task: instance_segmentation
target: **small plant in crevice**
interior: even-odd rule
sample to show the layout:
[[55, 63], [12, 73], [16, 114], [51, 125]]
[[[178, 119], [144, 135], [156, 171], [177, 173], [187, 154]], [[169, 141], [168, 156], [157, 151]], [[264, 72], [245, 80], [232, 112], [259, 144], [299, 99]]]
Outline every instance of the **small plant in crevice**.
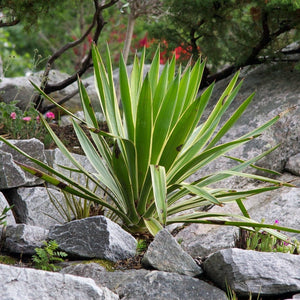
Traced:
[[[257, 228], [257, 229], [251, 231], [240, 229], [239, 236], [240, 237], [236, 238], [235, 245], [236, 247], [248, 250], [253, 250], [263, 252], [278, 252], [294, 254], [300, 254], [300, 243], [297, 239], [292, 239], [284, 241], [279, 239], [271, 234]], [[278, 225], [279, 224], [278, 220], [275, 220], [274, 224]], [[262, 222], [263, 224], [263, 219]]]
[[137, 242], [137, 254], [140, 254], [146, 251], [148, 246], [148, 244], [146, 240], [144, 239], [138, 239]]
[[50, 242], [45, 241], [43, 242], [44, 246], [44, 247], [39, 248], [35, 248], [35, 250], [36, 254], [32, 256], [32, 259], [36, 268], [39, 269], [46, 271], [58, 271], [62, 268], [53, 264], [57, 262], [62, 262], [67, 257], [67, 253], [63, 251], [58, 251], [59, 246], [55, 240], [48, 241]]

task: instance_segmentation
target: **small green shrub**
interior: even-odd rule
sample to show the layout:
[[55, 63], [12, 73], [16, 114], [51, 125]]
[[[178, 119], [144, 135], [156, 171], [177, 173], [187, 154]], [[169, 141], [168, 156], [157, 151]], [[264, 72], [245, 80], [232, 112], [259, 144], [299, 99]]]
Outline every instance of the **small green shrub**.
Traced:
[[[252, 232], [246, 232], [246, 250], [254, 250], [264, 252], [274, 252], [291, 253], [291, 254], [295, 253], [300, 254], [300, 243], [295, 238], [290, 241], [283, 241], [272, 235], [264, 231], [256, 229]], [[276, 219], [275, 224], [279, 223]]]
[[137, 253], [139, 254], [144, 252], [145, 250], [146, 252], [147, 246], [148, 248], [147, 241], [143, 239], [138, 239], [137, 242]]
[[0, 263], [3, 264], [12, 265], [16, 265], [18, 262], [19, 261], [15, 258], [7, 255], [0, 255]]
[[47, 271], [58, 271], [62, 268], [61, 267], [55, 266], [54, 263], [57, 262], [62, 262], [67, 257], [67, 253], [66, 253], [62, 251], [56, 251], [59, 247], [56, 241], [54, 240], [53, 240], [48, 242], [44, 241], [44, 247], [40, 248], [35, 248], [36, 253], [32, 258], [36, 268], [39, 269]]

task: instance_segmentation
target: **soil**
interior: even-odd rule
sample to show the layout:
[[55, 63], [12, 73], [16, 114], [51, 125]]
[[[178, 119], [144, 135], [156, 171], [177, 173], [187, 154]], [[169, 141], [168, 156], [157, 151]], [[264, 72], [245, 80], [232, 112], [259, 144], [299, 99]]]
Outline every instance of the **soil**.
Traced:
[[[50, 126], [51, 128], [58, 137], [64, 144], [70, 152], [78, 154], [84, 154], [76, 135], [72, 125], [62, 126], [57, 125], [59, 124], [51, 123]], [[106, 123], [102, 123], [99, 128], [104, 131], [108, 132], [108, 129]], [[47, 148], [52, 149], [56, 148], [56, 145], [53, 140], [47, 147]], [[88, 129], [83, 127], [82, 128], [89, 138], [90, 138], [90, 134]]]

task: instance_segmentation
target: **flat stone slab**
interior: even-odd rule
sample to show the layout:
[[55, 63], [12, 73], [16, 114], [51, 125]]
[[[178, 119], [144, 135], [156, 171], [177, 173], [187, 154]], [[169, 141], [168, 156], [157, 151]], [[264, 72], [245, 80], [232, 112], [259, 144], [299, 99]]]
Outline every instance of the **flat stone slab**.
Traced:
[[95, 258], [106, 259], [112, 261], [116, 261], [126, 259], [132, 257], [136, 254], [136, 249], [137, 243], [135, 239], [118, 225], [107, 218], [103, 216], [96, 216], [83, 219], [77, 220], [61, 225], [57, 225], [51, 228], [49, 234], [49, 239], [56, 240], [60, 248], [71, 256], [87, 258]]
[[89, 278], [84, 278], [71, 275], [43, 271], [34, 269], [9, 266], [0, 264], [0, 280], [1, 284], [0, 295], [0, 299], [11, 300], [55, 299], [58, 300], [64, 299], [105, 300], [116, 300], [120, 298], [115, 294], [106, 288], [97, 286], [93, 280]]
[[209, 278], [216, 284], [226, 291], [226, 284], [239, 295], [247, 296], [250, 292], [253, 296], [258, 295], [277, 295], [296, 292], [300, 291], [300, 256], [291, 254], [270, 252], [261, 252], [234, 248], [221, 250], [213, 254], [204, 262], [203, 267]]
[[65, 268], [60, 272], [81, 276], [93, 278], [98, 286], [104, 286], [116, 293], [124, 300], [162, 300], [171, 299], [206, 300], [227, 300], [227, 296], [222, 290], [203, 281], [189, 276], [166, 272], [158, 271], [150, 271], [142, 269], [138, 270], [117, 271], [111, 272], [103, 271], [103, 268], [97, 264], [93, 263], [89, 264], [81, 264]]

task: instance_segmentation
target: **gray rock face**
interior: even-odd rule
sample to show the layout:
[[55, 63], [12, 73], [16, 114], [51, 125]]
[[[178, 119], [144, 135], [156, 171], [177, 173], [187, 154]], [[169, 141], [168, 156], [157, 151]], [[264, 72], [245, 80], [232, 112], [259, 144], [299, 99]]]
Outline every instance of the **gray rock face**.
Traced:
[[48, 234], [48, 230], [39, 227], [22, 224], [17, 224], [15, 225], [11, 225], [7, 226], [5, 234], [5, 241], [4, 246], [5, 250], [14, 253], [21, 253], [31, 255], [35, 254], [34, 249], [43, 245], [43, 241], [47, 239]]
[[97, 216], [73, 221], [63, 225], [57, 225], [51, 228], [49, 234], [49, 239], [56, 240], [62, 250], [73, 256], [88, 258], [99, 258], [114, 261], [126, 259], [135, 255], [137, 242], [130, 234], [123, 230], [120, 226], [103, 216]]
[[[12, 225], [16, 224], [16, 222], [14, 216], [12, 212], [12, 210], [9, 210], [6, 215], [6, 224], [8, 225]], [[10, 206], [3, 194], [3, 193], [0, 192], [0, 215], [5, 207], [10, 207]]]
[[[292, 64], [282, 63], [283, 64], [263, 65], [253, 68], [246, 68], [241, 75], [244, 79], [243, 84], [236, 98], [231, 105], [225, 115], [223, 123], [252, 92], [256, 92], [255, 97], [239, 120], [222, 139], [222, 142], [228, 142], [247, 133], [256, 128], [285, 110], [293, 107], [295, 108], [283, 117], [274, 125], [259, 137], [242, 146], [228, 153], [232, 156], [247, 160], [280, 143], [280, 147], [259, 162], [258, 165], [263, 167], [272, 169], [282, 172], [288, 159], [292, 156], [300, 153], [300, 145], [299, 141], [300, 131], [300, 87], [298, 83], [300, 78], [300, 73], [293, 70]], [[221, 159], [208, 165], [205, 169], [198, 172], [189, 179], [192, 181], [197, 180], [202, 176], [220, 170], [224, 170], [230, 168], [236, 164], [233, 161], [222, 157]], [[227, 86], [229, 79], [224, 79], [216, 84], [213, 94], [212, 101], [209, 103], [207, 111], [211, 111], [218, 98]], [[224, 181], [223, 187], [234, 188], [238, 182], [230, 181]]]
[[64, 269], [60, 272], [87, 277], [92, 277], [99, 286], [104, 286], [116, 293], [124, 300], [161, 300], [170, 299], [179, 300], [183, 299], [196, 300], [223, 300], [227, 299], [226, 294], [219, 289], [203, 281], [184, 275], [180, 275], [175, 273], [171, 273], [158, 271], [136, 270], [120, 271], [109, 272], [103, 271], [99, 265], [95, 264], [85, 264], [81, 265], [71, 266]]
[[[17, 189], [13, 189], [7, 193], [6, 191], [6, 196], [9, 201], [14, 204], [14, 210], [17, 216], [20, 223], [28, 224], [29, 225], [42, 227], [47, 229], [54, 225], [58, 223], [64, 223], [65, 221], [52, 203], [47, 192], [46, 188], [42, 187], [22, 187]], [[49, 194], [50, 192], [63, 206], [63, 194], [56, 190], [48, 187]]]
[[[86, 176], [77, 172], [71, 172], [59, 166], [63, 166], [71, 168], [75, 168], [73, 164], [68, 160], [66, 158], [58, 148], [52, 150], [46, 150], [45, 153], [49, 165], [54, 168], [59, 172], [71, 178], [77, 182], [85, 186], [87, 184], [90, 190], [94, 191], [96, 186], [95, 183], [90, 180], [87, 180]], [[90, 173], [94, 173], [95, 170], [89, 161], [86, 156], [77, 154], [72, 154], [76, 161], [80, 164]], [[104, 191], [99, 188], [97, 188], [96, 192], [100, 197], [104, 197]]]
[[200, 266], [197, 265], [190, 255], [183, 251], [181, 247], [169, 232], [165, 229], [159, 232], [155, 237], [154, 241], [150, 244], [143, 258], [142, 263], [147, 266], [150, 266], [157, 270], [178, 273], [183, 275], [194, 276], [198, 276], [203, 272]]
[[234, 227], [226, 227], [216, 226], [205, 224], [192, 224], [176, 234], [176, 239], [182, 241], [181, 245], [183, 249], [193, 257], [201, 257], [203, 258], [216, 251], [221, 249], [233, 247], [234, 243], [234, 235], [238, 233], [238, 229]]
[[285, 167], [285, 169], [295, 175], [300, 176], [300, 153], [299, 153], [296, 155], [292, 156], [289, 158]]
[[234, 248], [221, 250], [213, 254], [204, 262], [203, 266], [205, 271], [212, 281], [224, 289], [226, 289], [226, 282], [234, 291], [240, 295], [247, 295], [251, 292], [254, 295], [276, 295], [300, 291], [300, 278], [299, 274], [300, 266], [300, 256], [283, 253], [271, 253], [237, 249]]
[[[8, 103], [14, 100], [18, 100], [19, 101], [18, 105], [21, 109], [25, 110], [28, 105], [34, 98], [37, 93], [33, 86], [31, 85], [30, 80], [39, 85], [42, 79], [43, 71], [25, 77], [3, 78], [0, 83], [1, 97], [1, 101]], [[73, 84], [69, 86], [61, 91], [50, 94], [54, 99], [59, 100], [68, 95], [77, 89], [77, 84], [73, 82]], [[51, 70], [49, 74], [49, 83], [52, 84], [62, 81], [70, 76], [57, 70]]]
[[58, 300], [65, 299], [106, 300], [116, 300], [120, 298], [117, 295], [105, 288], [97, 286], [92, 279], [73, 276], [39, 270], [14, 267], [0, 264], [0, 280], [1, 284], [0, 295], [1, 299], [17, 300], [21, 298], [25, 300], [41, 299], [46, 300], [54, 299]]
[[[0, 142], [0, 189], [12, 188], [22, 186], [30, 186], [37, 185], [43, 183], [41, 179], [23, 171], [20, 167], [15, 164], [13, 160], [27, 164], [31, 166], [38, 167], [28, 159], [2, 142]], [[47, 162], [44, 153], [44, 146], [38, 139], [33, 138], [28, 140], [10, 140], [10, 142], [18, 147], [28, 154], [44, 162]]]
[[[292, 188], [285, 187], [265, 193], [250, 197], [244, 204], [253, 220], [260, 222], [264, 219], [266, 224], [274, 224], [275, 220], [279, 220], [279, 225], [299, 229], [300, 225], [299, 215], [300, 213], [300, 206], [299, 202], [300, 192], [300, 188]], [[230, 227], [204, 224], [192, 224], [185, 228], [176, 235], [176, 239], [182, 240], [181, 247], [193, 257], [204, 257], [218, 250], [226, 248], [230, 248], [234, 246], [234, 236], [238, 234], [238, 229], [234, 227]], [[224, 212], [235, 214], [241, 214], [236, 203], [230, 203], [220, 207], [214, 207], [209, 211], [217, 213]], [[300, 186], [300, 178], [286, 173], [276, 179], [286, 182], [292, 182], [295, 186]], [[289, 236], [300, 239], [300, 234], [288, 233]], [[256, 185], [251, 188], [258, 188], [262, 185]], [[243, 188], [251, 187], [249, 185]]]

